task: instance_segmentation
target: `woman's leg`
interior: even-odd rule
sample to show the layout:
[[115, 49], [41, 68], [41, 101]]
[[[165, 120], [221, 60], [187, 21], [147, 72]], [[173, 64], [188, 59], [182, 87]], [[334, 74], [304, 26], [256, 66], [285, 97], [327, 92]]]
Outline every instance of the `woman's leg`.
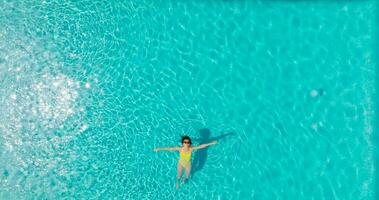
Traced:
[[177, 190], [179, 186], [179, 181], [181, 177], [182, 173], [183, 166], [182, 168], [182, 166], [178, 161], [177, 170], [176, 185]]
[[185, 169], [186, 176], [185, 179], [186, 181], [189, 177], [191, 172], [191, 163], [189, 163], [187, 167]]

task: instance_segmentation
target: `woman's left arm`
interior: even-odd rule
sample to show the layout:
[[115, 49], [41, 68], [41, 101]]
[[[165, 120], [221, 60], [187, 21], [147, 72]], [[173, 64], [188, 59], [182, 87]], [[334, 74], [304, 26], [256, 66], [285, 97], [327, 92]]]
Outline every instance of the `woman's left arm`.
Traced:
[[192, 147], [191, 149], [196, 150], [204, 148], [211, 145], [217, 144], [217, 141], [213, 141], [213, 142], [205, 144], [204, 144], [197, 146]]

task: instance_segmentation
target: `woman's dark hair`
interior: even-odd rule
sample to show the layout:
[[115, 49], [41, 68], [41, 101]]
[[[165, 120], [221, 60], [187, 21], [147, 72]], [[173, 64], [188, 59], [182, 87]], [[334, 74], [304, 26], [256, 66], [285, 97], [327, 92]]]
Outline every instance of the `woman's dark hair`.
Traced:
[[181, 141], [182, 145], [184, 141], [184, 140], [188, 140], [190, 145], [191, 143], [192, 145], [191, 138], [189, 136], [185, 135], [180, 137], [182, 138]]

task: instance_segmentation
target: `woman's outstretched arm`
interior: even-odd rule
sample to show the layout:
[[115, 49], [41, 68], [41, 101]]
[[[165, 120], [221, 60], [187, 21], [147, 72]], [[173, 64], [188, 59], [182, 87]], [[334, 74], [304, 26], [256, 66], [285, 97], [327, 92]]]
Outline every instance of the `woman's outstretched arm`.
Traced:
[[154, 150], [155, 152], [165, 150], [169, 151], [173, 151], [180, 150], [180, 147], [164, 147], [162, 148], [154, 148]]
[[192, 150], [196, 150], [204, 148], [211, 145], [217, 144], [217, 141], [214, 141], [206, 144], [202, 144], [198, 146], [191, 147]]

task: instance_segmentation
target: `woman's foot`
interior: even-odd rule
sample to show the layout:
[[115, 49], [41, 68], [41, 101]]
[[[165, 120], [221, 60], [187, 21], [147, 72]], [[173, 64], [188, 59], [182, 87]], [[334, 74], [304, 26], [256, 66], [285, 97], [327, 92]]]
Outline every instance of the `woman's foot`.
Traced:
[[185, 185], [188, 181], [188, 178], [184, 178], [183, 182]]
[[180, 188], [179, 187], [179, 181], [177, 181], [176, 184], [176, 189]]

